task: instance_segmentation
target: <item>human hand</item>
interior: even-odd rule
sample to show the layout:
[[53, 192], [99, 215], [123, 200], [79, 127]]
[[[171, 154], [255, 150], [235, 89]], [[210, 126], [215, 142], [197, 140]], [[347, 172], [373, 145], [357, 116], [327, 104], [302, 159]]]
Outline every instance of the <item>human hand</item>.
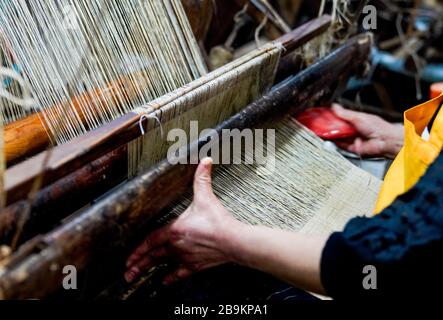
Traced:
[[362, 156], [382, 156], [388, 158], [394, 158], [397, 156], [404, 144], [404, 130], [403, 125], [390, 123], [375, 115], [374, 115], [348, 110], [339, 105], [335, 104], [332, 109], [338, 117], [351, 123], [356, 128], [360, 135], [360, 137], [356, 138], [350, 145], [340, 146], [351, 152], [355, 153]]
[[196, 272], [231, 262], [231, 250], [229, 246], [230, 236], [241, 224], [228, 211], [214, 195], [211, 184], [212, 159], [208, 158], [201, 162], [196, 172], [194, 180], [194, 199], [190, 207], [173, 223], [150, 234], [147, 238], [133, 253], [127, 261], [127, 271], [124, 278], [130, 283], [138, 278], [144, 270], [152, 268], [164, 258], [173, 257], [180, 263], [177, 270], [165, 278], [164, 283], [169, 284], [188, 277]]

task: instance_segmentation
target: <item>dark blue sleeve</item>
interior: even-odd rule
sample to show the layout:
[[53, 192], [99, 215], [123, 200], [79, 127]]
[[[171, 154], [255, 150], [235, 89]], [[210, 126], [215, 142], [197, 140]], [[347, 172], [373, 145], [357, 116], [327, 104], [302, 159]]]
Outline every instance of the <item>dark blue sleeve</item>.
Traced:
[[[372, 218], [359, 217], [350, 221], [343, 232], [333, 234], [329, 239], [324, 249], [321, 264], [321, 276], [323, 285], [328, 294], [334, 298], [355, 298], [410, 297], [429, 294], [437, 289], [441, 291], [443, 282], [443, 157], [441, 154], [417, 185], [409, 192], [399, 197], [392, 205], [379, 215]], [[370, 273], [373, 277], [373, 270], [376, 270], [376, 277], [369, 278], [363, 273], [365, 266], [373, 266]], [[374, 289], [367, 290], [368, 281]]]

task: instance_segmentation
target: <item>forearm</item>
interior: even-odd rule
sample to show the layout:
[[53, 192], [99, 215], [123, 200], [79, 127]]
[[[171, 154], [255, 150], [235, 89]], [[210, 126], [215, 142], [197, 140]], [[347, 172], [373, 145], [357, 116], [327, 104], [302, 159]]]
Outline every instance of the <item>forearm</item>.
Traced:
[[271, 274], [280, 279], [300, 288], [317, 293], [323, 294], [324, 290], [321, 282], [320, 269], [322, 253], [328, 237], [316, 237], [308, 236], [297, 233], [261, 227], [257, 227], [242, 225], [230, 229], [230, 234], [224, 242], [227, 250], [232, 258], [233, 262]]

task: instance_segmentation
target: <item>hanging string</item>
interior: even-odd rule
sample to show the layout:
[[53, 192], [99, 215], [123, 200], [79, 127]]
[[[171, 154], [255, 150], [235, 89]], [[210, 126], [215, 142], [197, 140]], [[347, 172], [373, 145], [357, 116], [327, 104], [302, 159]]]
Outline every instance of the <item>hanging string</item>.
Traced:
[[0, 86], [0, 98], [3, 98], [27, 111], [31, 111], [31, 110], [35, 104], [35, 100], [33, 98], [31, 93], [31, 89], [28, 83], [24, 80], [22, 76], [14, 70], [8, 68], [0, 67], [0, 82], [4, 82], [7, 80], [11, 80], [15, 81], [20, 85], [22, 93], [22, 97], [18, 97], [6, 90], [4, 86]]
[[257, 48], [261, 46], [262, 45], [260, 39], [260, 34], [263, 29], [266, 25], [268, 21], [268, 18], [269, 17], [265, 16], [261, 23], [257, 28], [254, 35], [255, 41]]
[[146, 115], [142, 115], [139, 121], [139, 125], [142, 137], [143, 135], [144, 137], [145, 133], [146, 133], [144, 128], [143, 123], [145, 120], [152, 119], [156, 120], [156, 121], [159, 126], [161, 133], [161, 137], [164, 138], [164, 134], [163, 125], [159, 118], [157, 116], [153, 115], [148, 115], [144, 114]]

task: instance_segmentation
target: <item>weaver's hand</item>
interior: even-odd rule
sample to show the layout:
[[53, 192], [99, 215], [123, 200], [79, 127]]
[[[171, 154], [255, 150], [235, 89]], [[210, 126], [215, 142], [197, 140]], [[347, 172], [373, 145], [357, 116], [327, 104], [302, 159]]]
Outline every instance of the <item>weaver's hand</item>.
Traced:
[[341, 146], [349, 151], [362, 156], [383, 156], [389, 158], [395, 158], [398, 154], [403, 146], [404, 142], [404, 129], [402, 125], [398, 124], [392, 124], [377, 116], [369, 114], [347, 110], [337, 104], [333, 106], [333, 110], [337, 116], [353, 124], [358, 131], [361, 137], [356, 139], [351, 145]]
[[202, 161], [196, 172], [194, 182], [194, 201], [184, 214], [173, 223], [151, 234], [134, 252], [127, 261], [127, 271], [124, 278], [129, 282], [136, 280], [144, 270], [149, 269], [166, 257], [176, 258], [181, 266], [174, 272], [165, 278], [165, 285], [187, 277], [196, 272], [220, 265], [231, 261], [230, 254], [228, 232], [232, 232], [241, 225], [223, 206], [213, 193], [211, 182], [212, 160], [208, 158]]

